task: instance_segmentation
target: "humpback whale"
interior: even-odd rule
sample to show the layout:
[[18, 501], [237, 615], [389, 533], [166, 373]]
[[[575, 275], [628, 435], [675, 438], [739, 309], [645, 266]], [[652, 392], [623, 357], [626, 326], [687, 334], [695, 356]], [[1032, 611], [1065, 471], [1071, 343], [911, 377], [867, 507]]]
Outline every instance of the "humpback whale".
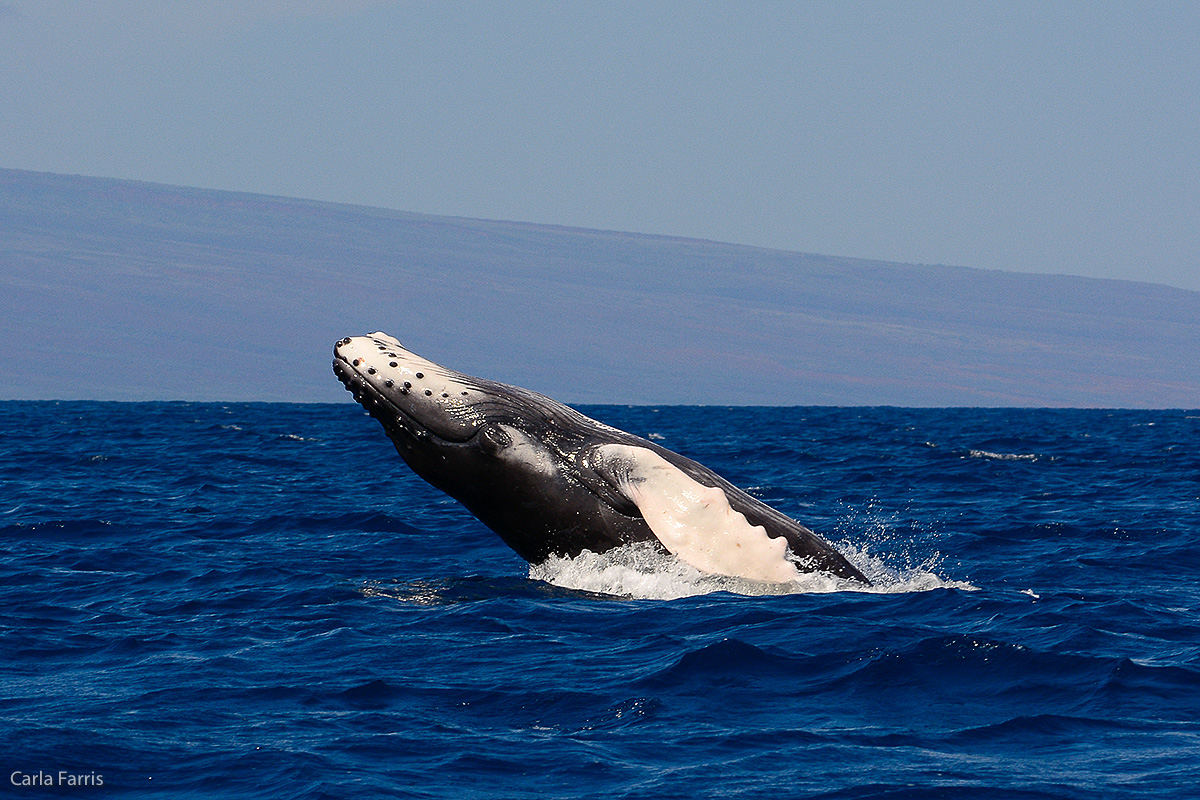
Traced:
[[377, 332], [339, 340], [334, 347], [333, 372], [369, 414], [379, 422], [399, 453], [416, 474], [460, 502], [526, 561], [537, 565], [552, 556], [575, 557], [585, 550], [600, 553], [634, 542], [649, 542], [703, 572], [773, 583], [793, 581], [810, 571], [868, 584], [868, 579], [835, 549], [809, 529], [739, 489], [703, 465], [642, 438], [598, 422], [565, 405], [533, 391], [455, 372], [409, 351], [394, 337]]

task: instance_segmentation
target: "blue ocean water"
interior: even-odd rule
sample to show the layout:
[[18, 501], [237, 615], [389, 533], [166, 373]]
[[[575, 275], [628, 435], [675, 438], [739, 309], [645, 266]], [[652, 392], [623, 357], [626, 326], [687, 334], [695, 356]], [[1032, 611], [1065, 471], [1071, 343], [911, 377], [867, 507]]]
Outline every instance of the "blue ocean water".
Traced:
[[1200, 411], [584, 407], [584, 412], [697, 459], [830, 539], [877, 582], [870, 592], [816, 582], [766, 596], [715, 582], [639, 551], [530, 568], [456, 504], [412, 475], [373, 421], [352, 405], [0, 403], [0, 780], [9, 796], [327, 798], [360, 797], [1195, 798], [1200, 769]]

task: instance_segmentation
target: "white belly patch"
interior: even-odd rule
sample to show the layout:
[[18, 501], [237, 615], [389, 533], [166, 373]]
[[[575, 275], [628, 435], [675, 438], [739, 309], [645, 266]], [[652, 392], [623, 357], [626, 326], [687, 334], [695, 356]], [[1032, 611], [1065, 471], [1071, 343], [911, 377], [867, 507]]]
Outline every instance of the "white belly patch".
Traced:
[[774, 583], [797, 581], [801, 576], [794, 564], [787, 559], [787, 542], [781, 537], [770, 537], [762, 526], [751, 525], [744, 515], [732, 508], [722, 489], [702, 485], [654, 451], [644, 447], [610, 444], [598, 448], [597, 457], [609, 466], [621, 482], [620, 488], [637, 507], [653, 533], [667, 550], [681, 560], [704, 572]]

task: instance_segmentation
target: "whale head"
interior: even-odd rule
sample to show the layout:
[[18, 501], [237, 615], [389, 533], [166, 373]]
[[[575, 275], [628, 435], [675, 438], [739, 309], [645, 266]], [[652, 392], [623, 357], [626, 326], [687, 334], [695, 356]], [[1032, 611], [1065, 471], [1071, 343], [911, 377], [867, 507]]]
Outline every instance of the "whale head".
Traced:
[[443, 444], [464, 444], [480, 438], [499, 440], [502, 428], [555, 427], [555, 423], [596, 423], [551, 398], [526, 389], [471, 376], [449, 369], [407, 350], [398, 339], [380, 331], [363, 336], [342, 338], [335, 344], [333, 367], [337, 377], [369, 414], [380, 421], [390, 435], [395, 434], [415, 445], [429, 438]]
[[[525, 521], [518, 523], [496, 518], [522, 514], [548, 497], [572, 497], [589, 491], [578, 479], [574, 462], [586, 456], [588, 433], [605, 427], [560, 403], [533, 391], [460, 373], [413, 353], [388, 334], [379, 332], [339, 340], [334, 347], [333, 372], [369, 414], [381, 423], [400, 455], [420, 477], [458, 500], [493, 529], [511, 532], [503, 538], [528, 561], [539, 561], [551, 553], [573, 553], [579, 550], [535, 529]], [[538, 519], [549, 530], [569, 529], [576, 523], [546, 516]], [[570, 507], [570, 502], [554, 504], [559, 508]]]
[[344, 338], [335, 344], [333, 368], [337, 376], [360, 404], [392, 433], [392, 428], [416, 441], [430, 437], [453, 443], [465, 442], [477, 436], [488, 418], [485, 406], [495, 402], [496, 392], [489, 392], [488, 381], [473, 378], [443, 367], [408, 350], [397, 339], [382, 332], [375, 332], [365, 336]]

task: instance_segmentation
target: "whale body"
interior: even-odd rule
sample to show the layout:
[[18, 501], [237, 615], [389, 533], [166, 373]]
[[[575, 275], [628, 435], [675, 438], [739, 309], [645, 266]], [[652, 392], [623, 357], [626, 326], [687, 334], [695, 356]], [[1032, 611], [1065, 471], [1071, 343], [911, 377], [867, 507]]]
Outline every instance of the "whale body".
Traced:
[[773, 583], [790, 582], [811, 571], [868, 584], [868, 579], [829, 544], [807, 528], [736, 487], [703, 465], [647, 440], [598, 422], [559, 402], [533, 391], [455, 372], [410, 352], [394, 337], [378, 332], [339, 340], [334, 347], [334, 373], [371, 416], [380, 422], [396, 449], [416, 474], [460, 502], [526, 561], [536, 565], [553, 556], [574, 557], [585, 551], [600, 553], [634, 542], [649, 542], [703, 572]]

